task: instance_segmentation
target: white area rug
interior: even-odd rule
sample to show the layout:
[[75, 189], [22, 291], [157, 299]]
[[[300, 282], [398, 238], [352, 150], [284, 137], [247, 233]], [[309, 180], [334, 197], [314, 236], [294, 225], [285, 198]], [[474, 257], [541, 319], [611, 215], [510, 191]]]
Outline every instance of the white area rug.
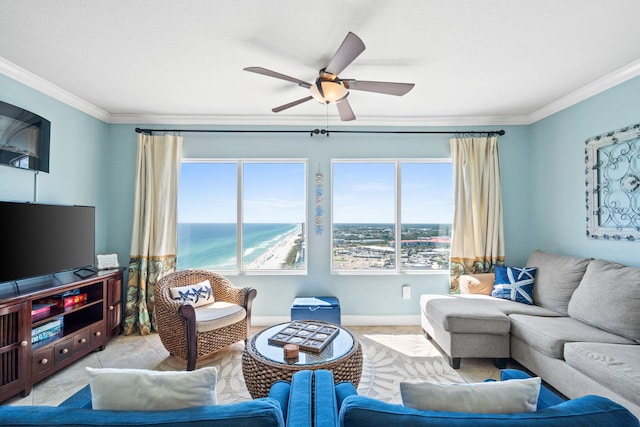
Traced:
[[[393, 403], [401, 403], [399, 385], [403, 381], [429, 381], [437, 383], [459, 383], [465, 381], [447, 362], [426, 338], [413, 327], [391, 327], [387, 328], [348, 327], [361, 343], [363, 354], [363, 371], [358, 390], [358, 394]], [[237, 343], [218, 352], [208, 359], [199, 361], [196, 367], [215, 366], [218, 370], [218, 383], [216, 388], [219, 403], [228, 403], [251, 399], [244, 382], [241, 363], [244, 343]], [[160, 363], [155, 369], [162, 370], [184, 370], [187, 363], [170, 356]]]

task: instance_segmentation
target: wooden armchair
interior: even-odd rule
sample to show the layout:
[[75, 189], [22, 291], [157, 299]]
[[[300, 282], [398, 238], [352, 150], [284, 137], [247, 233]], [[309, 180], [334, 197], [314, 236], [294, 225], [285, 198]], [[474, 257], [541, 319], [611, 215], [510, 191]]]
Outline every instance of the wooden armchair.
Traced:
[[[174, 356], [187, 360], [187, 370], [195, 370], [196, 360], [241, 340], [246, 344], [251, 332], [251, 307], [257, 291], [250, 287], [242, 288], [236, 287], [223, 276], [207, 270], [192, 269], [173, 272], [159, 279], [154, 290], [156, 324], [161, 341], [166, 349]], [[215, 302], [198, 307], [174, 299], [170, 290], [174, 288], [197, 284], [209, 280]]]

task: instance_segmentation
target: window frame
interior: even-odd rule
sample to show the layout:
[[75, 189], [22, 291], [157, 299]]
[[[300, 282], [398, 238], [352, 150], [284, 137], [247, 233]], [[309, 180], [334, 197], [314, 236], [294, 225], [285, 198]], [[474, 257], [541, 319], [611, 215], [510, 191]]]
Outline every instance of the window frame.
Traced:
[[[395, 245], [394, 255], [396, 260], [394, 269], [369, 269], [353, 270], [345, 269], [343, 270], [334, 268], [333, 258], [334, 220], [334, 165], [338, 163], [386, 163], [395, 165], [395, 196], [394, 229], [396, 241], [401, 240], [402, 234], [402, 168], [402, 164], [411, 163], [447, 163], [452, 164], [452, 157], [446, 158], [341, 158], [331, 159], [331, 179], [330, 200], [331, 207], [330, 242], [329, 246], [330, 254], [329, 258], [331, 275], [424, 275], [445, 274], [449, 275], [449, 269], [435, 270], [403, 269], [401, 265], [401, 255], [402, 245]], [[451, 224], [453, 221], [453, 208], [452, 213]], [[453, 191], [453, 181], [452, 183], [452, 193]]]
[[[203, 163], [236, 164], [236, 240], [235, 269], [229, 270], [218, 269], [216, 271], [226, 275], [308, 275], [308, 252], [309, 248], [308, 241], [308, 208], [309, 202], [308, 193], [308, 176], [309, 170], [308, 163], [308, 159], [304, 158], [235, 158], [181, 158], [181, 164], [188, 163]], [[248, 269], [243, 265], [244, 239], [243, 215], [244, 199], [244, 165], [249, 163], [253, 164], [258, 163], [272, 164], [273, 163], [301, 163], [303, 166], [303, 204], [304, 208], [303, 217], [304, 220], [302, 233], [305, 250], [305, 261], [304, 268], [298, 269], [266, 270], [256, 269]]]

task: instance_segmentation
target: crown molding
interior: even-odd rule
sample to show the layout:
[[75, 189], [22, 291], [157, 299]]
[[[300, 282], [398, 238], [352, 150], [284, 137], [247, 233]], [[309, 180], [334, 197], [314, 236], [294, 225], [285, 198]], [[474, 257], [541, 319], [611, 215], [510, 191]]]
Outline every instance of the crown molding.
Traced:
[[343, 123], [336, 117], [323, 121], [316, 116], [289, 116], [275, 120], [273, 115], [245, 116], [215, 115], [166, 115], [160, 114], [110, 113], [18, 66], [0, 56], [0, 73], [106, 123], [113, 124], [131, 124], [194, 125], [242, 125], [317, 126], [384, 126], [408, 127], [423, 126], [480, 126], [503, 125], [529, 125], [567, 108], [630, 79], [640, 75], [640, 59], [529, 114], [519, 115], [429, 117], [361, 117], [355, 122]]
[[306, 126], [323, 127], [327, 125], [344, 127], [367, 126], [413, 127], [460, 126], [527, 125], [528, 115], [503, 116], [475, 116], [441, 117], [359, 117], [355, 122], [341, 122], [338, 117], [332, 118], [328, 122], [315, 116], [291, 116], [274, 118], [274, 115], [244, 116], [216, 115], [167, 115], [145, 114], [111, 114], [109, 124], [127, 124], [186, 125], [251, 125]]
[[531, 113], [528, 118], [528, 124], [534, 123], [551, 115], [563, 110], [626, 81], [640, 75], [640, 60], [636, 60], [630, 64], [607, 75], [545, 106]]
[[109, 113], [57, 86], [26, 70], [0, 56], [0, 73], [1, 73], [27, 86], [70, 106], [95, 118], [108, 123], [110, 118]]

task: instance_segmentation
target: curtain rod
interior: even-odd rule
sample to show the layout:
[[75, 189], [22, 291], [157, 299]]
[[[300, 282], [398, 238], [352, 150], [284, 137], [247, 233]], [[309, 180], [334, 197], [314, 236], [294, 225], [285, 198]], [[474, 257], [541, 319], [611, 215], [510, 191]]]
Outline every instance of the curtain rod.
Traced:
[[334, 130], [330, 131], [325, 129], [315, 129], [310, 131], [304, 130], [222, 130], [216, 129], [212, 130], [200, 129], [153, 129], [135, 128], [136, 133], [141, 133], [150, 135], [156, 132], [181, 133], [185, 132], [188, 133], [305, 133], [309, 132], [311, 136], [322, 134], [328, 137], [330, 133], [355, 133], [398, 134], [471, 134], [504, 135], [505, 131], [501, 129], [496, 131], [471, 131], [467, 130], [463, 131], [377, 131], [355, 130]]

